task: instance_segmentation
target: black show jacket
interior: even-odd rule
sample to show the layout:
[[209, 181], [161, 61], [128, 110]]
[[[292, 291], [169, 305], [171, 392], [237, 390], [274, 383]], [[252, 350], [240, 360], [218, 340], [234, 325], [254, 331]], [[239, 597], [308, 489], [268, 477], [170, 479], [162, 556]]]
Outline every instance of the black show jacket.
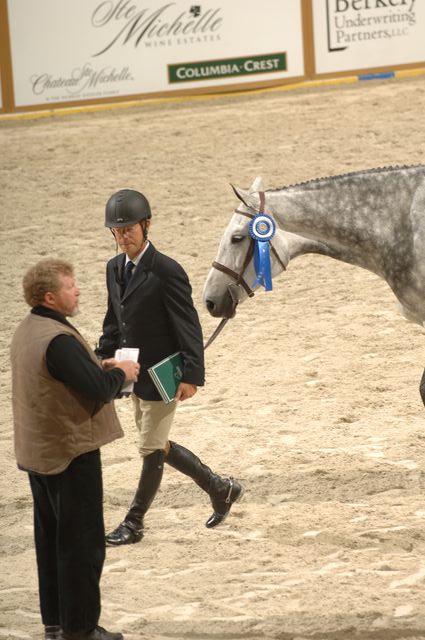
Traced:
[[150, 378], [147, 369], [159, 361], [177, 351], [183, 352], [184, 368], [182, 381], [200, 386], [204, 385], [204, 363], [203, 336], [197, 312], [193, 304], [191, 286], [187, 275], [182, 267], [174, 260], [156, 250], [151, 242], [134, 271], [129, 284], [123, 295], [121, 294], [125, 257], [123, 253], [111, 259], [107, 265], [106, 273], [108, 296], [108, 308], [104, 319], [103, 330], [96, 353], [101, 359], [113, 357], [117, 348], [136, 347], [140, 349], [139, 360], [141, 367], [138, 381], [134, 384], [134, 393], [139, 397], [146, 400], [160, 400], [161, 398]]

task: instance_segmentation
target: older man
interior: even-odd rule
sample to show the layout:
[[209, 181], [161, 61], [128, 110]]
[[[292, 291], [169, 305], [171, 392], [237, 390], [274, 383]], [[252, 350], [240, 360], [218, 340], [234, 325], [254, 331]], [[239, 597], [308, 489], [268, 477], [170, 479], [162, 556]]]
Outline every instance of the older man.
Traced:
[[112, 401], [125, 383], [137, 380], [139, 365], [130, 361], [120, 362], [108, 371], [103, 370], [93, 352], [77, 330], [66, 320], [78, 311], [79, 290], [75, 283], [72, 265], [61, 260], [47, 259], [30, 268], [23, 279], [24, 296], [32, 310], [19, 325], [13, 337], [11, 349], [15, 450], [18, 467], [28, 473], [34, 501], [34, 530], [39, 582], [40, 610], [47, 640], [122, 640], [122, 634], [109, 632], [97, 625], [100, 614], [100, 579], [105, 555], [101, 464], [99, 447], [123, 435]]

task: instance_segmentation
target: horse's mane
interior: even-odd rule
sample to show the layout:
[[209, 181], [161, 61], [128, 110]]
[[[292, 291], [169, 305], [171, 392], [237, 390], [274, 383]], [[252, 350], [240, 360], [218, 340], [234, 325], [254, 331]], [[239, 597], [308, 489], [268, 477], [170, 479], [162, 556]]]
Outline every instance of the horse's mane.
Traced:
[[336, 181], [343, 178], [354, 177], [367, 174], [373, 174], [392, 171], [406, 170], [420, 168], [425, 169], [425, 165], [417, 164], [419, 165], [401, 165], [387, 166], [356, 171], [345, 173], [347, 174], [340, 174], [332, 176], [316, 178], [278, 188], [267, 189], [268, 192], [279, 191], [300, 187], [311, 187], [313, 188], [317, 186], [323, 181]]

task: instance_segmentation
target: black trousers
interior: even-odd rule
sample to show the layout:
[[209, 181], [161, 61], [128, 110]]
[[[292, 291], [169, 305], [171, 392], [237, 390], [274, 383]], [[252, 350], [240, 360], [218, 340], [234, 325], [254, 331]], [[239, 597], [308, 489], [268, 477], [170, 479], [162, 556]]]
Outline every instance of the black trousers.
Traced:
[[103, 495], [100, 450], [78, 456], [73, 460], [65, 471], [56, 475], [39, 475], [28, 473], [34, 501], [34, 518], [35, 544], [38, 570], [41, 617], [44, 625], [60, 625], [65, 631], [89, 631], [97, 625], [100, 614], [100, 591], [99, 584], [105, 557], [105, 534], [103, 516]]

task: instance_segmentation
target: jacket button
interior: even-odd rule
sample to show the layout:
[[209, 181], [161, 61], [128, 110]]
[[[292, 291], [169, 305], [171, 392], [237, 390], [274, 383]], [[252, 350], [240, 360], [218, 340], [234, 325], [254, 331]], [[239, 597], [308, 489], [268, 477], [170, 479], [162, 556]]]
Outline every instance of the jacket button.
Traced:
[[126, 339], [124, 339], [122, 340], [123, 344], [126, 344], [127, 340], [126, 342]]
[[125, 327], [126, 325], [125, 321], [124, 323], [123, 321], [122, 326]]

